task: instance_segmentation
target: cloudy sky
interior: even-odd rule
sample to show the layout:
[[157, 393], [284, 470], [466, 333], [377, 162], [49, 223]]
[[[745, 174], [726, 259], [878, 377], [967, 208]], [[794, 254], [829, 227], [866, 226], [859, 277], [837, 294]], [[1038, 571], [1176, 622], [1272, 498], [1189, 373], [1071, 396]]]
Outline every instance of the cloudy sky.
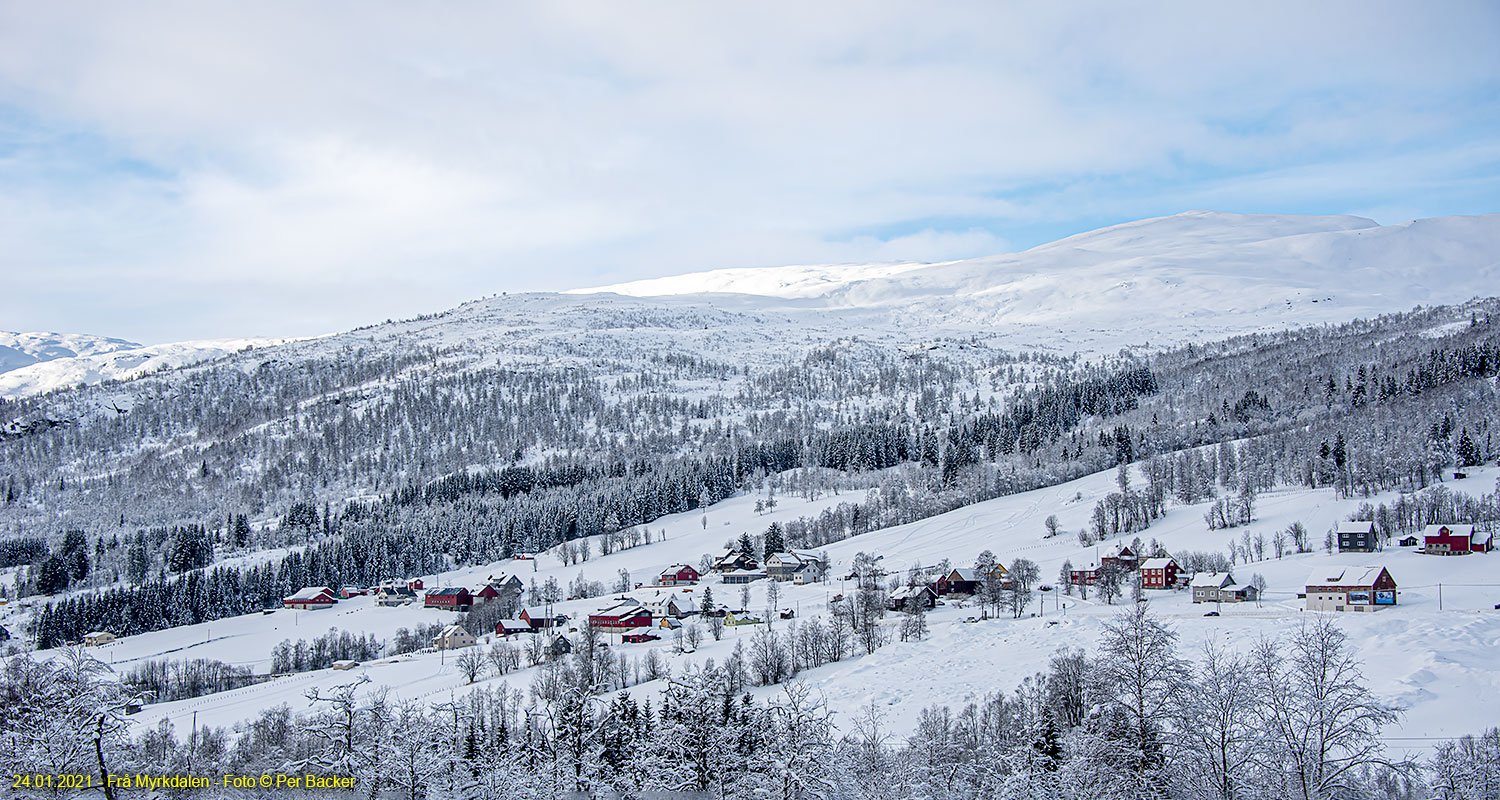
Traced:
[[1015, 250], [1102, 225], [1199, 208], [1242, 212], [1355, 213], [1387, 224], [1420, 217], [1500, 211], [1500, 11], [1496, 2], [1012, 3], [260, 3], [0, 3], [0, 330], [83, 331], [150, 342], [212, 337], [315, 334], [437, 310], [489, 293], [560, 289], [714, 268], [805, 263], [948, 259]]

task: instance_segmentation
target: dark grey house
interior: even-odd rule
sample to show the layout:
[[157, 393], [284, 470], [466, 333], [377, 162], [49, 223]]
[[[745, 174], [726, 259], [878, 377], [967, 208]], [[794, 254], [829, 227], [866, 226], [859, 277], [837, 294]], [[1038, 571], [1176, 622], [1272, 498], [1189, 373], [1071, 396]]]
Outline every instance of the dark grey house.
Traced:
[[1346, 521], [1338, 523], [1336, 531], [1338, 548], [1340, 552], [1373, 552], [1377, 550], [1376, 532], [1372, 521]]

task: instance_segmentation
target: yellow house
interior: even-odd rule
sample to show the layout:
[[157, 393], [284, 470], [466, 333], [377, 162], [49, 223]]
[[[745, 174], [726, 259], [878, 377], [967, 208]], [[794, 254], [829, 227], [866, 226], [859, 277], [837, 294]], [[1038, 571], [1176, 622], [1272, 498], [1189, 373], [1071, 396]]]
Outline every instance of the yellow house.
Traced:
[[100, 631], [86, 633], [83, 638], [84, 645], [90, 647], [100, 646], [111, 643], [117, 638], [111, 633]]

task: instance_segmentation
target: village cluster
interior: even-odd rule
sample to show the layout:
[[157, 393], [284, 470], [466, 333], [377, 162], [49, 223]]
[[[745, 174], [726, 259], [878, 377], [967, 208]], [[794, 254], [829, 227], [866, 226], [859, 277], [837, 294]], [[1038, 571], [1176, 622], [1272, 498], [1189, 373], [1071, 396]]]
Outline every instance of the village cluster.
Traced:
[[[305, 611], [324, 610], [352, 597], [372, 595], [377, 606], [388, 607], [421, 603], [423, 607], [463, 613], [496, 601], [517, 608], [516, 616], [495, 621], [494, 638], [553, 633], [547, 649], [565, 653], [572, 644], [560, 631], [577, 629], [570, 617], [547, 606], [523, 605], [526, 585], [515, 573], [492, 576], [480, 588], [444, 587], [426, 590], [422, 578], [389, 582], [373, 587], [307, 587], [283, 599], [283, 608]], [[701, 616], [719, 618], [727, 627], [761, 624], [765, 621], [747, 609], [703, 603], [695, 588], [708, 577], [699, 568], [681, 562], [662, 570], [651, 585], [640, 585], [587, 616], [589, 624], [600, 633], [619, 636], [620, 643], [646, 643], [681, 628], [685, 619]], [[1097, 564], [1068, 571], [1066, 590], [1087, 592], [1104, 584], [1133, 582], [1142, 590], [1190, 590], [1193, 604], [1256, 602], [1264, 588], [1237, 580], [1232, 571], [1188, 573], [1171, 555], [1161, 552], [1145, 555], [1126, 545], [1100, 558]], [[1397, 583], [1387, 568], [1378, 565], [1327, 565], [1314, 569], [1298, 593], [1308, 611], [1372, 611], [1397, 604]], [[761, 564], [753, 554], [732, 546], [706, 562], [723, 586], [738, 586], [765, 580], [803, 585], [827, 580], [830, 568], [825, 554], [800, 549], [773, 553]], [[1012, 589], [1010, 570], [997, 562], [988, 575], [978, 568], [918, 569], [886, 596], [887, 611], [932, 610], [946, 597], [972, 597], [980, 594], [991, 577], [1002, 590]], [[1397, 545], [1431, 555], [1453, 556], [1492, 552], [1495, 538], [1470, 524], [1431, 524], [1419, 535], [1402, 537]], [[1373, 521], [1346, 521], [1336, 525], [1336, 547], [1340, 553], [1373, 553], [1382, 548]], [[476, 646], [478, 638], [456, 623], [443, 628], [430, 644], [438, 650]], [[86, 634], [83, 645], [99, 647], [117, 638], [106, 630]], [[788, 618], [794, 613], [789, 609], [778, 612]]]
[[[520, 609], [514, 618], [499, 619], [494, 626], [495, 638], [542, 634], [570, 626], [571, 618], [545, 607], [521, 605], [526, 583], [512, 573], [491, 577], [481, 588], [447, 587], [425, 590], [422, 579], [388, 583], [369, 589], [308, 587], [282, 600], [286, 609], [324, 610], [349, 597], [373, 594], [378, 607], [422, 603], [425, 607], [462, 613], [497, 600]], [[636, 584], [635, 590], [618, 596], [607, 606], [588, 614], [588, 623], [598, 632], [619, 636], [622, 643], [645, 643], [681, 628], [685, 619], [700, 616], [718, 617], [728, 626], [761, 624], [764, 620], [747, 610], [703, 603], [696, 589], [708, 577], [697, 567], [680, 562], [661, 571], [651, 585]], [[1188, 573], [1171, 555], [1161, 552], [1146, 555], [1124, 545], [1088, 567], [1068, 570], [1067, 583], [1085, 593], [1103, 583], [1132, 581], [1143, 590], [1190, 590], [1192, 603], [1237, 603], [1258, 600], [1263, 587], [1237, 580], [1231, 571]], [[1371, 611], [1397, 604], [1397, 584], [1385, 566], [1335, 565], [1315, 568], [1298, 594], [1309, 611]], [[766, 580], [803, 585], [827, 580], [830, 567], [826, 555], [804, 549], [773, 553], [761, 564], [750, 552], [731, 547], [707, 562], [721, 585], [734, 586]], [[991, 579], [1007, 591], [1012, 585], [1008, 567], [997, 562], [987, 574], [979, 568], [913, 570], [904, 584], [887, 594], [886, 607], [892, 611], [931, 610], [946, 597], [978, 596]], [[1494, 535], [1477, 531], [1473, 525], [1434, 525], [1398, 543], [1436, 556], [1491, 552]], [[1380, 549], [1375, 523], [1368, 521], [1338, 522], [1335, 539], [1339, 553], [1371, 553]], [[439, 650], [477, 645], [476, 637], [460, 625], [448, 625], [431, 642]], [[568, 639], [557, 635], [549, 647], [566, 649]], [[89, 645], [113, 639], [107, 633], [90, 637]]]

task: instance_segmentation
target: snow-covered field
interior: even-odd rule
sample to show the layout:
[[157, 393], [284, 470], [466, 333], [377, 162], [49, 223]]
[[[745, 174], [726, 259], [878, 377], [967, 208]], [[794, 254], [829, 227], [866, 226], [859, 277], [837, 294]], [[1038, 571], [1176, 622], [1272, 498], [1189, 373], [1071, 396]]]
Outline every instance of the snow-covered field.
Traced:
[[[1181, 651], [1190, 657], [1209, 641], [1238, 649], [1295, 627], [1308, 618], [1296, 596], [1311, 569], [1333, 563], [1385, 565], [1400, 586], [1399, 605], [1374, 614], [1332, 614], [1348, 633], [1374, 691], [1408, 710], [1390, 741], [1397, 750], [1430, 748], [1438, 740], [1478, 731], [1500, 720], [1500, 611], [1500, 554], [1442, 558], [1395, 548], [1372, 554], [1324, 554], [1322, 533], [1366, 500], [1336, 500], [1331, 490], [1282, 489], [1260, 495], [1252, 525], [1228, 531], [1206, 531], [1202, 505], [1174, 507], [1141, 537], [1160, 540], [1170, 551], [1223, 550], [1245, 530], [1269, 534], [1298, 520], [1306, 524], [1317, 552], [1239, 565], [1234, 572], [1242, 582], [1259, 572], [1270, 586], [1263, 602], [1222, 606], [1220, 617], [1205, 617], [1186, 591], [1149, 592], [1153, 611], [1169, 619], [1181, 636]], [[802, 673], [845, 723], [872, 702], [885, 711], [886, 723], [898, 736], [912, 731], [920, 709], [931, 704], [959, 705], [997, 690], [1011, 691], [1062, 647], [1092, 647], [1101, 627], [1120, 608], [1049, 593], [1035, 617], [964, 622], [978, 611], [946, 604], [929, 615], [931, 635], [920, 643], [893, 641], [874, 653]], [[1064, 559], [1079, 567], [1095, 560], [1095, 548], [1081, 549], [1072, 533], [1043, 540], [1043, 519], [1054, 513], [1069, 533], [1083, 527], [1096, 500], [1115, 487], [1111, 471], [1052, 487], [969, 506], [934, 518], [866, 534], [826, 547], [833, 562], [831, 583], [801, 587], [783, 584], [780, 608], [796, 608], [802, 618], [823, 613], [855, 553], [880, 553], [891, 571], [948, 559], [965, 566], [987, 548], [1005, 562], [1022, 556], [1040, 564], [1043, 581], [1052, 584]], [[151, 658], [214, 658], [267, 671], [272, 648], [283, 639], [310, 639], [333, 628], [387, 638], [399, 627], [450, 620], [451, 614], [414, 607], [379, 608], [367, 597], [348, 600], [327, 611], [257, 614], [121, 639], [95, 653], [120, 668]], [[564, 585], [579, 573], [608, 584], [622, 568], [644, 583], [674, 561], [694, 563], [733, 537], [858, 497], [848, 494], [809, 501], [783, 496], [773, 514], [757, 514], [753, 495], [735, 497], [709, 508], [706, 529], [698, 512], [666, 517], [648, 526], [667, 538], [568, 567], [551, 554], [426, 577], [428, 588], [444, 585], [478, 586], [487, 576], [517, 569], [524, 581], [554, 576]], [[227, 727], [279, 702], [306, 709], [305, 692], [367, 677], [399, 698], [444, 699], [469, 690], [448, 653], [425, 653], [368, 663], [350, 672], [320, 670], [207, 697], [149, 706], [134, 719], [148, 726], [167, 718], [181, 731], [195, 724]], [[650, 644], [616, 644], [635, 657], [654, 647], [676, 671], [711, 657], [721, 662], [755, 627], [728, 628], [720, 643], [707, 637], [694, 654], [675, 654], [669, 638]], [[1475, 495], [1494, 491], [1500, 470], [1484, 467], [1447, 486]], [[528, 688], [535, 670], [523, 670], [476, 683]], [[609, 603], [608, 597], [562, 603], [558, 611], [579, 616]], [[737, 606], [740, 588], [711, 580], [717, 603]], [[766, 608], [766, 582], [751, 585], [751, 610]], [[644, 684], [630, 691], [649, 694], [660, 685]]]

